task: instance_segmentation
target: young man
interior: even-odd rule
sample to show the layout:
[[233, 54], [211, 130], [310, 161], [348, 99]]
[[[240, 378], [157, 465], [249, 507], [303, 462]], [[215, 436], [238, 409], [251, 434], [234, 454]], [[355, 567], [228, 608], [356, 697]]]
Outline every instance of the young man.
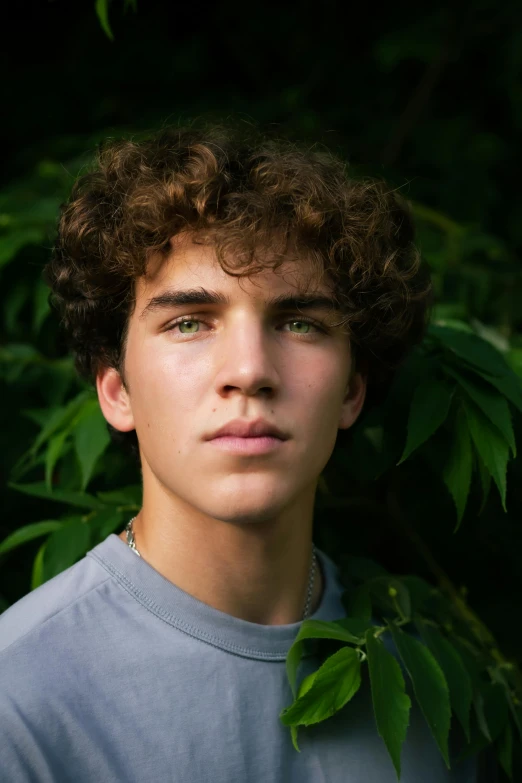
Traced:
[[[46, 274], [75, 350], [78, 369], [95, 383], [101, 408], [112, 430], [125, 434], [138, 447], [143, 479], [143, 508], [119, 535], [111, 535], [78, 563], [24, 598], [0, 617], [0, 779], [14, 783], [63, 781], [188, 782], [393, 783], [396, 774], [375, 728], [367, 685], [338, 715], [301, 731], [299, 754], [278, 715], [292, 700], [284, 663], [304, 617], [335, 621], [345, 615], [335, 563], [312, 545], [313, 505], [318, 479], [333, 450], [339, 430], [353, 426], [367, 397], [386, 387], [386, 379], [421, 334], [429, 291], [420, 273], [409, 216], [395, 195], [378, 183], [350, 182], [340, 161], [327, 154], [216, 127], [163, 133], [142, 142], [110, 143], [102, 150], [96, 168], [79, 181], [62, 213], [56, 250]], [[414, 711], [402, 757], [403, 783], [440, 783], [471, 778], [447, 771], [422, 719]], [[305, 660], [303, 675], [315, 669], [313, 658]]]

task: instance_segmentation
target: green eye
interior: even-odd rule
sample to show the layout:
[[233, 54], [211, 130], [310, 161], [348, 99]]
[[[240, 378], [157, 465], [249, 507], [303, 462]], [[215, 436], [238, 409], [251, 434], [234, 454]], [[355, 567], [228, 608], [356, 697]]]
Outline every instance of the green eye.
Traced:
[[185, 334], [189, 334], [198, 333], [200, 325], [198, 321], [194, 320], [187, 320], [179, 323], [179, 329], [180, 333]]
[[305, 334], [309, 333], [311, 328], [311, 324], [307, 322], [301, 321], [294, 321], [289, 323], [290, 331], [300, 334]]

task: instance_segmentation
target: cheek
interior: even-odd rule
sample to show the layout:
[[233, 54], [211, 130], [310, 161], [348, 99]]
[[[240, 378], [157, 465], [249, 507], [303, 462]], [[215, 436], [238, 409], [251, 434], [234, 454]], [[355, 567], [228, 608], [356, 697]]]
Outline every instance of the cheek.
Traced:
[[333, 417], [336, 421], [347, 390], [349, 372], [349, 368], [346, 362], [342, 362], [338, 355], [324, 357], [321, 362], [310, 363], [309, 370], [306, 375], [306, 381], [302, 384], [308, 407], [316, 414], [319, 409], [322, 413], [323, 420]]
[[208, 387], [207, 372], [201, 362], [191, 361], [187, 351], [186, 356], [159, 355], [151, 350], [142, 352], [140, 357], [135, 356], [132, 368], [129, 368], [129, 378], [131, 386], [131, 397], [136, 417], [147, 422], [147, 426], [169, 427], [182, 425], [184, 414], [193, 410], [199, 403], [202, 394]]

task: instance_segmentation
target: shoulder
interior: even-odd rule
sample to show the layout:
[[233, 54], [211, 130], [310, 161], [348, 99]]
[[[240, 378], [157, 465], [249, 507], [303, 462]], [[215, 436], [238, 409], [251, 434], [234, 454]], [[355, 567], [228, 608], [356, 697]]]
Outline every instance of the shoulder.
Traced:
[[[111, 575], [93, 558], [88, 556], [25, 596], [0, 615], [0, 724], [3, 728], [0, 734], [1, 780], [4, 772], [10, 780], [37, 780], [48, 781], [66, 778], [54, 774], [54, 767], [41, 768], [45, 757], [45, 766], [55, 753], [51, 740], [57, 736], [66, 738], [70, 726], [74, 726], [74, 710], [89, 688], [88, 678], [83, 677], [87, 663], [92, 664], [97, 625], [104, 614]], [[58, 756], [63, 756], [68, 747], [65, 739]]]
[[56, 632], [57, 626], [68, 627], [73, 625], [80, 611], [79, 604], [87, 600], [89, 595], [101, 588], [112, 577], [92, 558], [86, 556], [78, 562], [28, 594], [11, 606], [0, 615], [0, 662], [4, 662], [10, 651], [28, 644], [32, 646], [47, 630]]
[[78, 730], [74, 721], [74, 706], [81, 702], [81, 668], [78, 664], [88, 645], [88, 639], [94, 637], [93, 628], [99, 615], [104, 586], [111, 577], [92, 557], [86, 557], [25, 596], [0, 615], [0, 724], [2, 728], [0, 735], [0, 779], [13, 781], [38, 780], [44, 783], [66, 779], [63, 766], [70, 750], [67, 733]]

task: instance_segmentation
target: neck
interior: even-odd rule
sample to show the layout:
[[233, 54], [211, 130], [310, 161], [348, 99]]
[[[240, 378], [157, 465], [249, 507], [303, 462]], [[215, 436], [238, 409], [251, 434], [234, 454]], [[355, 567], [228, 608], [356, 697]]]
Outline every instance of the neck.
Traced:
[[[247, 621], [265, 625], [281, 625], [302, 621], [307, 594], [312, 554], [312, 519], [313, 497], [271, 520], [232, 523], [208, 518], [176, 499], [167, 509], [148, 503], [145, 492], [143, 507], [133, 524], [136, 547], [144, 560], [167, 579], [189, 594], [220, 611]], [[316, 610], [321, 600], [323, 589], [321, 567], [317, 564], [310, 607], [310, 615]], [[126, 542], [124, 530], [119, 537]]]

